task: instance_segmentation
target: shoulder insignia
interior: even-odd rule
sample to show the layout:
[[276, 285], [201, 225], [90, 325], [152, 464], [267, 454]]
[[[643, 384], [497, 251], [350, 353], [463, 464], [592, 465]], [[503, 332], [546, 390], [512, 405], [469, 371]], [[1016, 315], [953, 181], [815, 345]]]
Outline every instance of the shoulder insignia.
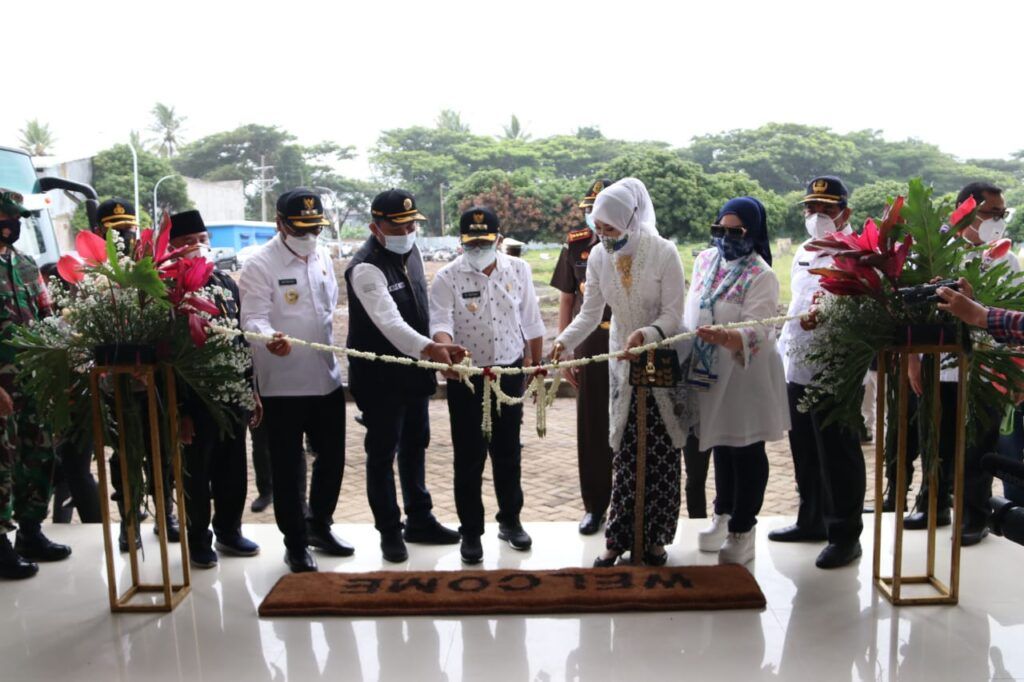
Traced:
[[568, 236], [567, 241], [571, 243], [585, 239], [589, 240], [593, 233], [588, 229], [583, 229], [569, 232]]

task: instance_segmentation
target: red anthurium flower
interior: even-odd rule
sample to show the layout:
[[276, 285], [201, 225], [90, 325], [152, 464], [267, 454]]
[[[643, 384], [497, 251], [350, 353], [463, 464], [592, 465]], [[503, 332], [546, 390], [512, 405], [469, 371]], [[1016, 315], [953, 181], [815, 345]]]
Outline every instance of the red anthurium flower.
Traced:
[[198, 348], [203, 348], [207, 339], [207, 328], [209, 325], [208, 321], [198, 315], [190, 314], [188, 319], [190, 335], [194, 344]]
[[80, 258], [67, 253], [59, 259], [57, 265], [57, 270], [60, 277], [65, 281], [71, 283], [81, 282], [84, 278], [84, 274], [80, 271], [83, 264]]
[[958, 231], [960, 231], [967, 227], [966, 221], [977, 206], [977, 203], [973, 196], [970, 196], [955, 209], [949, 218], [949, 222], [952, 227]]
[[1003, 238], [994, 242], [990, 248], [985, 251], [984, 258], [988, 260], [997, 260], [1003, 258], [1009, 251], [1012, 245], [1011, 239]]
[[75, 243], [76, 249], [89, 265], [95, 265], [107, 262], [107, 256], [106, 241], [102, 238], [89, 231], [80, 231], [76, 237]]

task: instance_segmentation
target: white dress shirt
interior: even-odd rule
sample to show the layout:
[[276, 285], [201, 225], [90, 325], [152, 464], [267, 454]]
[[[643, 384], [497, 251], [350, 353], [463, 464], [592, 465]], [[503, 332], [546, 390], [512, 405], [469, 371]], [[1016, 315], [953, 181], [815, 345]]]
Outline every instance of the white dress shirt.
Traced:
[[[793, 316], [807, 312], [816, 293], [822, 290], [820, 286], [820, 276], [809, 273], [811, 269], [832, 267], [833, 261], [832, 256], [817, 252], [806, 251], [806, 246], [813, 240], [807, 239], [797, 250], [794, 256], [791, 269], [791, 300], [786, 316]], [[809, 386], [818, 369], [807, 364], [805, 356], [815, 331], [802, 329], [799, 320], [790, 320], [784, 324], [778, 343], [779, 352], [782, 357], [787, 382]], [[840, 232], [851, 235], [852, 230], [848, 225]]]
[[[360, 263], [353, 268], [351, 278], [353, 291], [373, 323], [390, 343], [404, 355], [419, 359], [424, 348], [432, 341], [411, 327], [402, 317], [392, 296], [384, 273], [377, 266], [367, 263]], [[420, 257], [417, 250], [416, 257]]]
[[530, 266], [522, 259], [510, 257], [500, 252], [496, 254], [496, 266], [489, 276], [474, 270], [461, 255], [436, 274], [430, 289], [430, 337], [440, 332], [449, 334], [456, 343], [469, 349], [475, 366], [510, 365], [523, 357], [524, 340], [542, 337], [545, 331], [533, 283]]
[[[319, 249], [304, 261], [286, 247], [278, 234], [247, 260], [242, 270], [239, 286], [241, 295], [241, 321], [243, 330], [269, 335], [280, 332], [297, 339], [333, 345], [333, 318], [338, 296], [338, 288], [332, 262], [326, 250]], [[271, 354], [263, 343], [252, 343], [253, 360], [259, 393], [265, 396], [317, 396], [331, 393], [342, 385], [339, 363], [333, 353], [318, 351], [293, 344], [289, 354], [282, 357]]]

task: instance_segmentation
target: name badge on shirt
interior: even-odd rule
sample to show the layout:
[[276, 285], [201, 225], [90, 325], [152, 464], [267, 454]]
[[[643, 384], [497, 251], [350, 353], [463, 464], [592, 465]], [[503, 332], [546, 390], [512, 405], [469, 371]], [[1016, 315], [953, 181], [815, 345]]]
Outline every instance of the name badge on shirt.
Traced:
[[278, 286], [288, 286], [297, 284], [297, 280], [293, 278], [289, 279], [278, 279]]
[[397, 282], [386, 287], [388, 292], [394, 292], [402, 289], [406, 286], [404, 282]]
[[467, 291], [460, 294], [463, 299], [478, 298], [482, 295], [480, 291]]
[[798, 265], [799, 265], [803, 267], [808, 267], [812, 264], [810, 262], [798, 261]]

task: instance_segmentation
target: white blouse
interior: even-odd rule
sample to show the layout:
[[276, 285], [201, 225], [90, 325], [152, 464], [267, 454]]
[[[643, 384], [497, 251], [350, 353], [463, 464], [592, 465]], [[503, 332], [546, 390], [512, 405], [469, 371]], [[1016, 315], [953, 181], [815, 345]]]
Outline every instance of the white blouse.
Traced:
[[[638, 244], [632, 256], [630, 289], [625, 289], [615, 263], [621, 256], [611, 254], [603, 247], [593, 249], [588, 262], [583, 304], [579, 314], [557, 339], [566, 349], [574, 348], [600, 324], [606, 303], [612, 310], [609, 349], [613, 353], [625, 349], [628, 336], [638, 329], [642, 331], [646, 343], [681, 333], [683, 326], [682, 314], [686, 290], [685, 276], [678, 252], [673, 243], [654, 234], [644, 232], [638, 234]], [[629, 361], [611, 359], [608, 363], [610, 382], [609, 408], [610, 418], [609, 443], [613, 449], [618, 449], [627, 421], [632, 393], [628, 379]], [[675, 416], [682, 411], [676, 403], [677, 393], [666, 389], [652, 389], [667, 431], [676, 447], [681, 447], [685, 440], [688, 424], [684, 424]]]
[[[734, 354], [719, 345], [717, 359], [717, 380], [708, 390], [698, 392], [700, 422], [698, 432], [701, 451], [718, 446], [741, 447], [760, 441], [779, 441], [790, 427], [790, 423], [783, 365], [776, 347], [776, 332], [773, 326], [757, 325], [741, 330], [742, 348]], [[764, 260], [759, 257], [730, 289], [720, 296], [713, 308], [713, 324], [723, 324], [777, 316], [780, 285], [775, 274]], [[684, 323], [689, 330], [700, 326], [699, 317], [704, 281], [715, 260], [716, 249], [711, 248], [698, 255], [694, 268], [694, 275], [685, 305]], [[720, 281], [721, 273], [713, 282], [712, 287]]]

